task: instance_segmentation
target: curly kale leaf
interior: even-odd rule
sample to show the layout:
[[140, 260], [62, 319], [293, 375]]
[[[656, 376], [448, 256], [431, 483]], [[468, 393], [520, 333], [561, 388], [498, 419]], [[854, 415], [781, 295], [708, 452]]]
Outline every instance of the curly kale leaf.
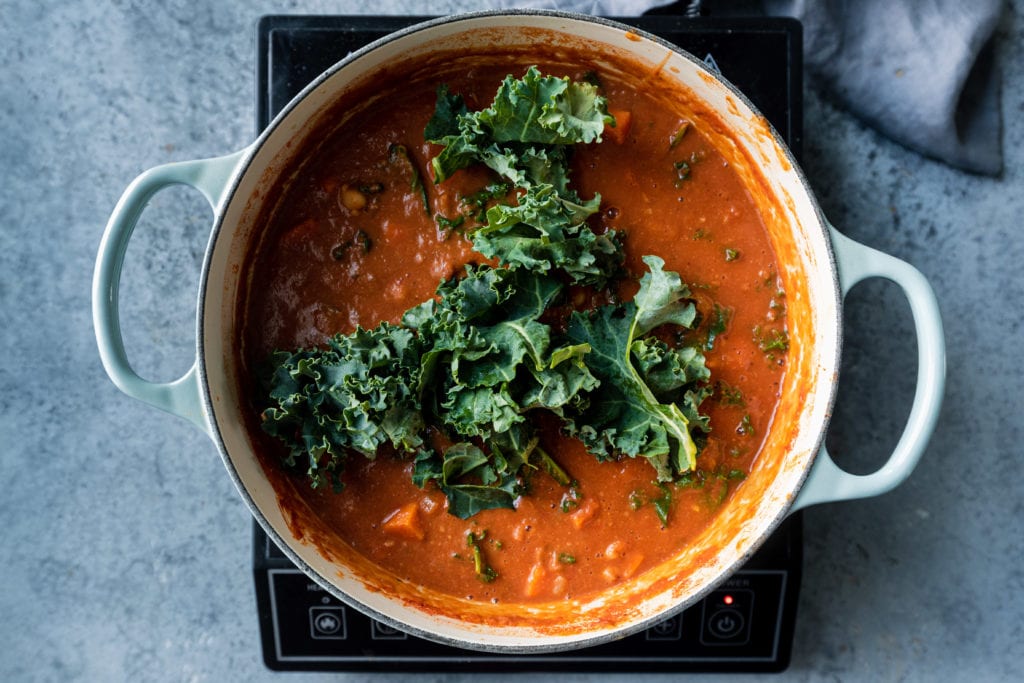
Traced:
[[689, 347], [674, 349], [654, 338], [643, 336], [663, 324], [691, 327], [697, 314], [687, 288], [675, 273], [663, 271], [664, 262], [658, 257], [649, 256], [644, 259], [650, 270], [640, 281], [640, 289], [633, 300], [621, 306], [606, 306], [589, 313], [574, 312], [566, 329], [570, 341], [591, 346], [586, 362], [601, 383], [600, 400], [591, 401], [588, 407], [566, 421], [567, 430], [582, 440], [599, 459], [610, 459], [620, 454], [648, 459], [658, 472], [658, 481], [669, 481], [679, 474], [695, 468], [697, 449], [692, 433], [694, 429], [707, 430], [707, 422], [696, 412], [707, 391], [702, 388], [709, 376], [702, 353]]
[[557, 411], [567, 405], [585, 404], [585, 394], [598, 384], [581, 359], [587, 349], [553, 346], [551, 328], [538, 320], [564, 287], [555, 279], [537, 277], [528, 272], [486, 267], [468, 268], [466, 277], [445, 282], [438, 289], [439, 297], [407, 312], [402, 324], [416, 331], [420, 338], [428, 341], [420, 381], [422, 404], [440, 424], [458, 435], [490, 440], [526, 421], [526, 412], [539, 407]]
[[[435, 113], [425, 129], [425, 138], [446, 148], [431, 161], [436, 182], [442, 182], [454, 172], [475, 162], [483, 162], [502, 175], [510, 168], [536, 179], [536, 169], [530, 170], [537, 159], [524, 153], [531, 145], [555, 147], [600, 141], [605, 125], [614, 121], [607, 111], [606, 99], [598, 95], [597, 88], [589, 83], [542, 75], [536, 67], [530, 67], [521, 80], [509, 76], [502, 82], [490, 107], [476, 112], [469, 112], [460, 96], [450, 94], [445, 86], [439, 89]], [[565, 167], [564, 151], [554, 152], [560, 157], [539, 165], [547, 172], [552, 167]]]
[[441, 456], [430, 452], [422, 454], [416, 458], [413, 471], [413, 482], [422, 488], [432, 480], [446, 496], [450, 513], [464, 520], [483, 510], [499, 508], [514, 508], [514, 501], [521, 494], [520, 472], [529, 454], [526, 449], [526, 456], [520, 456], [518, 448], [532, 449], [536, 442], [535, 438], [532, 444], [517, 445], [509, 451], [514, 454], [512, 458], [506, 458], [503, 451], [492, 446], [489, 453], [469, 442], [459, 442], [450, 447]]
[[522, 79], [505, 78], [490, 108], [470, 113], [460, 97], [439, 88], [435, 113], [425, 131], [427, 139], [445, 146], [432, 160], [435, 182], [442, 182], [458, 169], [480, 162], [518, 188], [514, 203], [494, 205], [486, 214], [486, 224], [468, 235], [477, 251], [511, 268], [526, 268], [545, 275], [556, 269], [567, 273], [574, 283], [604, 286], [622, 265], [622, 247], [615, 232], [597, 236], [585, 222], [600, 209], [600, 195], [584, 201], [570, 186], [569, 155], [573, 145], [599, 141], [605, 125], [614, 120], [607, 114], [606, 103], [592, 84], [542, 75], [532, 66]]
[[520, 197], [517, 205], [495, 205], [486, 213], [487, 223], [470, 234], [475, 250], [491, 258], [497, 258], [510, 268], [522, 268], [543, 274], [561, 271], [568, 275], [573, 283], [603, 287], [618, 274], [623, 261], [622, 246], [618, 235], [613, 230], [599, 235], [592, 231], [584, 220], [599, 208], [600, 197], [596, 197], [590, 202], [580, 203], [560, 197], [551, 185], [533, 186]]
[[[433, 480], [448, 498], [450, 512], [464, 518], [484, 508], [511, 507], [519, 493], [519, 479], [538, 442], [527, 412], [539, 408], [557, 411], [585, 406], [587, 393], [598, 385], [582, 359], [588, 350], [585, 346], [553, 346], [551, 328], [537, 320], [562, 290], [562, 285], [553, 279], [536, 277], [525, 271], [486, 267], [468, 268], [465, 277], [441, 283], [437, 298], [408, 311], [402, 322], [430, 347], [424, 354], [420, 379], [421, 403], [429, 421], [441, 426], [459, 441], [441, 455], [429, 453], [417, 457], [413, 479], [420, 487]], [[483, 447], [471, 446], [467, 439], [476, 439]]]
[[543, 77], [536, 67], [530, 67], [522, 79], [507, 77], [499, 88], [492, 106], [477, 115], [481, 126], [490, 132], [498, 142], [519, 141], [547, 144], [564, 144], [587, 143], [599, 140], [606, 122], [610, 122], [604, 98], [599, 96], [594, 85], [585, 81], [573, 82], [566, 78]]
[[322, 485], [326, 473], [337, 490], [341, 488], [340, 476], [350, 451], [356, 451], [369, 458], [375, 457], [379, 448], [386, 444], [406, 453], [421, 449], [423, 424], [418, 395], [421, 352], [417, 338], [410, 330], [384, 323], [371, 330], [358, 329], [350, 335], [338, 335], [330, 339], [325, 347], [273, 354], [264, 383], [271, 404], [263, 412], [263, 430], [284, 441], [290, 449], [286, 463], [293, 466], [300, 457], [308, 460], [308, 474], [314, 487]]

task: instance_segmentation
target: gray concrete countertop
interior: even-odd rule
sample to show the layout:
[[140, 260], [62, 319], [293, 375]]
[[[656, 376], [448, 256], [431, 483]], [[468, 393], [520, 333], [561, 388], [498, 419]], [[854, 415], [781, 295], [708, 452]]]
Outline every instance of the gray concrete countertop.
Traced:
[[[90, 315], [90, 281], [102, 229], [123, 188], [141, 171], [164, 162], [214, 156], [239, 149], [254, 138], [254, 26], [267, 13], [439, 13], [483, 7], [478, 1], [383, 0], [372, 7], [355, 0], [248, 2], [6, 0], [0, 15], [0, 413], [0, 535], [5, 549], [0, 581], [0, 680], [270, 680], [261, 658], [250, 565], [251, 520], [209, 439], [187, 423], [125, 397], [107, 380], [98, 358]], [[874, 499], [809, 508], [805, 516], [805, 563], [792, 665], [778, 680], [1024, 680], [1024, 480], [1021, 476], [1024, 294], [1024, 181], [1024, 1], [1014, 0], [997, 33], [997, 54], [1003, 73], [1005, 171], [999, 179], [969, 175], [921, 157], [879, 136], [809, 87], [806, 95], [805, 168], [827, 215], [848, 236], [917, 265], [939, 295], [948, 341], [948, 392], [935, 437], [913, 477], [897, 490]], [[129, 248], [123, 282], [122, 317], [129, 354], [145, 377], [169, 381], [193, 360], [194, 294], [211, 213], [198, 193], [174, 187], [156, 196]], [[838, 407], [828, 443], [846, 467], [867, 472], [893, 447], [910, 405], [915, 361], [908, 307], [894, 286], [872, 281], [855, 289], [846, 303], [847, 339]], [[432, 680], [471, 680], [454, 674], [430, 676]], [[327, 678], [292, 674], [287, 681]], [[601, 677], [564, 675], [565, 682]]]

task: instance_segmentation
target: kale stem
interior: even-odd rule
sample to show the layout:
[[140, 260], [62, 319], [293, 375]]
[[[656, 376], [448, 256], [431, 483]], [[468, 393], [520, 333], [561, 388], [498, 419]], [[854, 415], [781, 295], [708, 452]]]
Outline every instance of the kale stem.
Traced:
[[556, 462], [551, 457], [542, 447], [536, 446], [533, 451], [539, 458], [541, 467], [557, 482], [563, 486], [570, 486], [572, 480], [566, 471]]

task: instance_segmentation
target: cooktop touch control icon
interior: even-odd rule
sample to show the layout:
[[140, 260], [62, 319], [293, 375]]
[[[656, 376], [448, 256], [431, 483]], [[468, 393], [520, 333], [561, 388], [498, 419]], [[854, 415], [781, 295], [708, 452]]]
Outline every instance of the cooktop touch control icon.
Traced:
[[750, 589], [724, 589], [713, 593], [704, 601], [701, 638], [701, 643], [705, 645], [745, 645], [749, 640], [754, 594]]
[[677, 616], [662, 621], [655, 624], [648, 629], [646, 633], [646, 640], [651, 641], [673, 641], [682, 639], [682, 621], [681, 617]]
[[343, 640], [347, 638], [347, 632], [345, 614], [345, 608], [338, 606], [329, 606], [327, 607], [311, 607], [309, 611], [310, 619], [311, 637], [318, 640], [329, 639]]
[[371, 623], [371, 640], [406, 640], [409, 636], [404, 632], [381, 623], [374, 620]]

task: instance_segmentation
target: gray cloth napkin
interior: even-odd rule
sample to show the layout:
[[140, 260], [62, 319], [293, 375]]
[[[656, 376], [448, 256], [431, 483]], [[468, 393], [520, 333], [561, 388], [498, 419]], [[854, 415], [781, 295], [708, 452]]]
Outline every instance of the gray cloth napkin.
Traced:
[[930, 0], [926, 2], [882, 0], [764, 0], [766, 12], [796, 17], [803, 24], [805, 61], [809, 72], [825, 86], [844, 107], [892, 139], [925, 155], [972, 172], [995, 175], [1002, 171], [1001, 128], [999, 78], [989, 44], [1002, 15], [1004, 0]]
[[[811, 76], [846, 109], [892, 139], [924, 155], [972, 172], [995, 175], [1002, 171], [999, 77], [989, 44], [1003, 13], [1004, 0], [763, 0], [764, 13], [796, 17], [803, 24], [805, 63]], [[634, 16], [671, 3], [667, 0], [491, 0], [495, 7], [526, 7], [559, 9], [606, 16]], [[703, 5], [706, 12], [736, 15], [727, 2], [677, 2], [680, 12]]]

